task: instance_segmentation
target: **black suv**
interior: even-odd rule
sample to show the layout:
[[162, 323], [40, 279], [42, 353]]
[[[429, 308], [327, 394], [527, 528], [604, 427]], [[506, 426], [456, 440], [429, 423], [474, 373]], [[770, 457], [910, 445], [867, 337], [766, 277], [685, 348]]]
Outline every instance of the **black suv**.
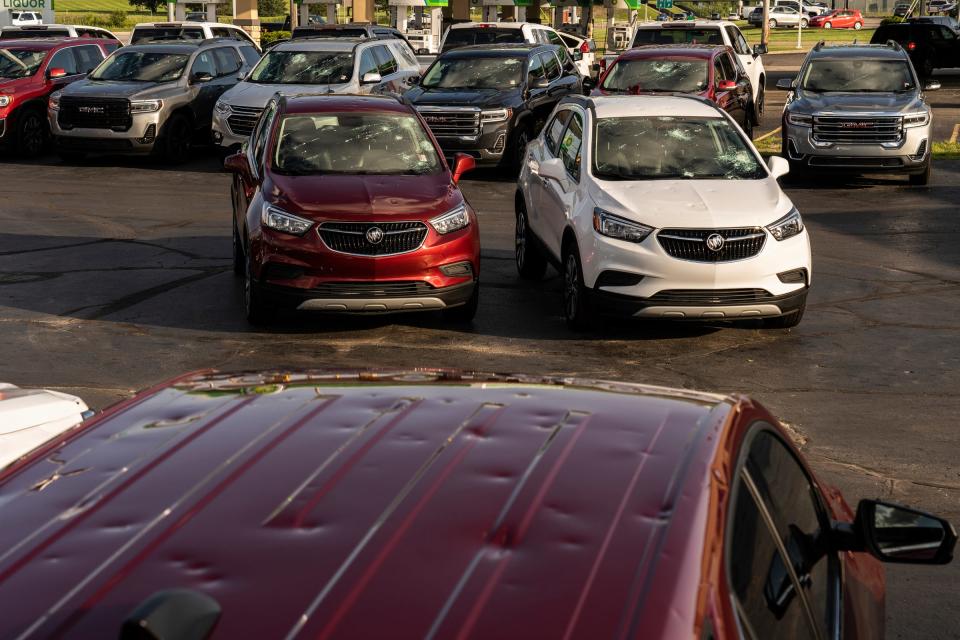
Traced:
[[896, 42], [907, 51], [916, 70], [921, 77], [928, 78], [935, 69], [956, 67], [960, 66], [960, 37], [954, 30], [942, 25], [929, 22], [912, 21], [903, 23], [881, 25], [874, 33], [870, 44], [883, 44], [891, 40]]
[[563, 96], [583, 93], [581, 76], [565, 48], [558, 45], [483, 45], [459, 47], [442, 54], [425, 72], [419, 85], [405, 94], [428, 124], [447, 157], [459, 152], [473, 156], [478, 165], [518, 166], [524, 155], [527, 142], [536, 137], [553, 108]]

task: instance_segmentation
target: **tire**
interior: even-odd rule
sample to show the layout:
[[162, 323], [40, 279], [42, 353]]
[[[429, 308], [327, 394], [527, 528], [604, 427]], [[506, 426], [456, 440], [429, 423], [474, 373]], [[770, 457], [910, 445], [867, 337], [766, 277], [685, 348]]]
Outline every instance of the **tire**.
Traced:
[[749, 111], [745, 111], [744, 118], [742, 125], [742, 128], [748, 139], [753, 140], [754, 136], [753, 115]]
[[233, 267], [233, 273], [237, 276], [241, 276], [245, 274], [246, 267], [245, 264], [245, 256], [242, 244], [236, 225], [236, 220], [234, 217], [232, 227], [232, 245]]
[[480, 286], [479, 279], [474, 282], [474, 290], [469, 300], [465, 304], [452, 308], [446, 309], [442, 312], [444, 320], [451, 323], [460, 324], [468, 324], [472, 322], [478, 310]]
[[804, 29], [808, 28], [808, 20], [804, 19], [800, 19], [800, 29]]
[[755, 104], [755, 124], [759, 126], [765, 107], [765, 89], [764, 85], [765, 81], [765, 77], [761, 77]]
[[863, 25], [859, 22], [855, 22], [853, 26], [854, 29], [857, 30], [861, 30]]
[[546, 271], [547, 261], [531, 232], [529, 228], [526, 209], [521, 196], [518, 200], [516, 213], [515, 236], [515, 261], [520, 278], [535, 280], [542, 279]]
[[768, 26], [772, 29], [777, 27], [777, 21], [774, 19], [769, 19], [768, 22]]
[[909, 184], [912, 186], [924, 186], [928, 185], [931, 176], [932, 168], [932, 161], [928, 156], [924, 169], [922, 173], [909, 175]]
[[771, 329], [786, 329], [798, 326], [802, 319], [805, 311], [805, 302], [797, 311], [789, 314], [771, 318], [764, 319], [763, 324], [764, 328]]
[[161, 140], [159, 152], [163, 159], [172, 164], [182, 164], [188, 160], [190, 155], [192, 138], [192, 132], [189, 120], [183, 114], [174, 114], [163, 127], [164, 131]]
[[832, 23], [828, 21], [829, 22], [825, 22], [823, 26], [824, 29], [832, 29]]
[[24, 158], [35, 158], [41, 155], [47, 149], [50, 136], [47, 122], [39, 110], [32, 107], [21, 114], [16, 124], [15, 133], [16, 149], [18, 154]]
[[268, 325], [272, 320], [275, 314], [275, 309], [271, 306], [265, 303], [258, 283], [254, 281], [251, 264], [253, 259], [249, 258], [244, 261], [244, 310], [246, 319], [251, 325], [258, 326]]
[[515, 150], [510, 162], [510, 168], [514, 170], [519, 171], [526, 157], [526, 149], [530, 139], [530, 132], [528, 126], [524, 125], [516, 133], [514, 139], [514, 144]]
[[564, 252], [563, 261], [563, 314], [569, 328], [578, 331], [588, 329], [592, 323], [592, 318], [586, 300], [586, 288], [583, 281], [582, 268], [578, 249], [575, 243], [569, 243]]

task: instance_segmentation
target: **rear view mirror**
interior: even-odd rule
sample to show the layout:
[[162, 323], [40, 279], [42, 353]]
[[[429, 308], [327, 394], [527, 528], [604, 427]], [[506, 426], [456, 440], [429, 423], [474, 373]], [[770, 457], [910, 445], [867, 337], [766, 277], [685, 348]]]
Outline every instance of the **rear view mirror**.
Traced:
[[364, 74], [361, 80], [361, 84], [374, 84], [382, 82], [382, 77], [380, 73], [376, 72], [369, 72]]
[[737, 88], [736, 82], [728, 80], [723, 80], [717, 83], [717, 90], [724, 91], [733, 90]]
[[935, 81], [929, 81], [925, 84], [924, 89], [926, 91], [935, 91], [941, 89], [941, 82], [933, 80]]
[[197, 72], [192, 74], [190, 79], [192, 83], [204, 83], [208, 82], [213, 79], [213, 75], [207, 72]]
[[768, 53], [768, 48], [766, 44], [757, 44], [753, 46], [752, 53], [754, 57], [757, 57], [764, 54]]
[[571, 56], [574, 61], [579, 61], [583, 59], [583, 53], [578, 49], [576, 49], [571, 52]]
[[862, 535], [866, 550], [879, 559], [886, 562], [922, 564], [948, 564], [952, 559], [957, 536], [952, 526], [948, 521], [926, 513], [894, 504], [872, 500], [862, 500], [858, 506], [855, 526]]
[[597, 80], [591, 77], [586, 77], [582, 79], [582, 85], [583, 91], [585, 95], [589, 95], [593, 89], [597, 87]]
[[773, 155], [768, 158], [768, 166], [771, 174], [776, 180], [788, 173], [790, 169], [788, 161], [782, 157], [777, 155]]
[[566, 178], [566, 171], [561, 159], [557, 158], [550, 158], [539, 163], [536, 173], [542, 178], [555, 180], [561, 183], [565, 182]]
[[794, 78], [782, 78], [777, 81], [776, 86], [777, 89], [786, 90], [791, 90], [795, 87], [793, 87]]
[[237, 173], [247, 175], [250, 173], [249, 163], [245, 153], [241, 152], [227, 156], [224, 160], [224, 169], [232, 173]]
[[65, 77], [68, 75], [65, 69], [61, 68], [52, 68], [47, 71], [47, 77], [51, 79], [55, 79]]
[[470, 155], [462, 153], [457, 153], [454, 157], [454, 165], [452, 178], [454, 183], [458, 183], [462, 175], [472, 170], [476, 167], [475, 159]]
[[545, 77], [541, 76], [541, 77], [529, 79], [528, 84], [531, 89], [545, 88], [549, 86], [549, 80]]

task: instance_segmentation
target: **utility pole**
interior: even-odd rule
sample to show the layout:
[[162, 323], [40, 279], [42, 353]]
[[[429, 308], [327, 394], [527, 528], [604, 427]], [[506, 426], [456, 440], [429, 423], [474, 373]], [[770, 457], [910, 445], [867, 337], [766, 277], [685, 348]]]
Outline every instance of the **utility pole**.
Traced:
[[291, 31], [298, 26], [298, 17], [299, 19], [298, 10], [299, 6], [294, 0], [290, 0], [289, 4], [290, 16], [290, 25]]
[[763, 13], [762, 26], [761, 43], [769, 47], [769, 34], [770, 36], [769, 18], [770, 0], [763, 0]]

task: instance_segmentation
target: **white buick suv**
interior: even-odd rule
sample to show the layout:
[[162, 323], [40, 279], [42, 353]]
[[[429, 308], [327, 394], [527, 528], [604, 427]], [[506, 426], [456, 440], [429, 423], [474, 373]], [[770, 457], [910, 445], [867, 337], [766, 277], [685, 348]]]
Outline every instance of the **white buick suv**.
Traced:
[[584, 327], [595, 314], [620, 314], [639, 317], [693, 320], [733, 320], [759, 318], [769, 327], [797, 326], [803, 314], [811, 276], [810, 243], [800, 215], [776, 180], [789, 170], [785, 159], [773, 155], [766, 164], [737, 124], [713, 104], [697, 96], [636, 96], [568, 97], [558, 104], [538, 138], [529, 143], [516, 194], [516, 262], [521, 277], [542, 278], [549, 261], [563, 274], [563, 313], [571, 327]]

